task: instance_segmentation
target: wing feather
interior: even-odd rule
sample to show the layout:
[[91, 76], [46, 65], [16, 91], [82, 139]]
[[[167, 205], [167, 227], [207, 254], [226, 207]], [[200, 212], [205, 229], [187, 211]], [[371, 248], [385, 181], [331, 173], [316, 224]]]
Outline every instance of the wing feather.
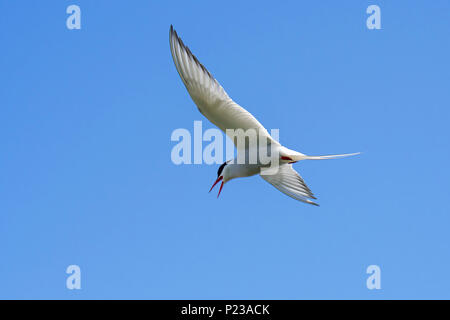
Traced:
[[197, 106], [200, 112], [223, 131], [226, 133], [226, 129], [242, 129], [245, 131], [249, 129], [255, 129], [263, 137], [272, 143], [279, 145], [279, 143], [272, 138], [267, 131], [255, 117], [246, 110], [234, 102], [228, 95], [222, 87], [206, 68], [198, 60], [178, 36], [176, 32], [171, 25], [170, 32], [170, 46], [173, 60], [180, 77], [191, 97]]
[[316, 199], [312, 192], [301, 177], [293, 168], [291, 164], [284, 164], [279, 167], [278, 173], [270, 175], [261, 175], [262, 178], [271, 184], [280, 191], [293, 198], [300, 201], [314, 205], [318, 206], [318, 204], [309, 199]]

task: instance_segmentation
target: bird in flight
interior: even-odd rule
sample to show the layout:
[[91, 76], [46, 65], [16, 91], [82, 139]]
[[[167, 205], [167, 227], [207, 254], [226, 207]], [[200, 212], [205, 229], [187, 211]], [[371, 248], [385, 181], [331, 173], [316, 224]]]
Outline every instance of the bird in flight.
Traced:
[[[238, 158], [227, 161], [220, 166], [217, 173], [217, 178], [210, 191], [221, 181], [221, 184], [218, 195], [219, 196], [224, 184], [234, 178], [252, 176], [258, 174], [280, 191], [297, 200], [310, 204], [318, 206], [315, 201], [315, 197], [300, 175], [294, 169], [292, 164], [301, 160], [316, 160], [338, 158], [355, 155], [360, 153], [319, 156], [310, 156], [288, 149], [275, 140], [254, 116], [231, 99], [219, 83], [203, 65], [197, 59], [179, 37], [171, 24], [169, 37], [171, 52], [176, 69], [188, 92], [202, 114], [223, 131], [233, 140], [238, 152]], [[248, 144], [238, 145], [238, 139], [229, 133], [240, 129], [244, 131], [253, 130], [257, 133], [256, 145], [260, 146], [264, 141], [271, 149], [271, 154], [277, 157], [270, 165], [276, 164], [276, 171], [264, 173], [263, 169], [268, 167], [268, 163], [261, 163], [259, 156], [255, 162], [244, 161], [237, 161], [241, 159], [248, 159], [251, 152], [254, 148]], [[239, 153], [245, 153], [244, 157], [239, 158]]]

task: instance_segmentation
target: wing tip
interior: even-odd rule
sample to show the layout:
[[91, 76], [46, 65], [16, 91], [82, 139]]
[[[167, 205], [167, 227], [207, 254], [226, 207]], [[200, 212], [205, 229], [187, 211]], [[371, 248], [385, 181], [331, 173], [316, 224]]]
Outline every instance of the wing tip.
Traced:
[[169, 36], [170, 36], [170, 40], [172, 40], [172, 38], [175, 38], [178, 43], [180, 44], [181, 39], [179, 37], [176, 30], [175, 29], [171, 23], [170, 27]]
[[[191, 51], [188, 46], [184, 44], [183, 40], [179, 37], [176, 30], [174, 29], [172, 24], [171, 23], [170, 30], [170, 35], [171, 51], [172, 49], [172, 42], [175, 43], [176, 42], [181, 49], [182, 50], [188, 55], [188, 59], [189, 57], [211, 80], [215, 82], [216, 81], [215, 79], [212, 75], [207, 69], [197, 58]], [[175, 38], [175, 41], [172, 40], [172, 38]]]

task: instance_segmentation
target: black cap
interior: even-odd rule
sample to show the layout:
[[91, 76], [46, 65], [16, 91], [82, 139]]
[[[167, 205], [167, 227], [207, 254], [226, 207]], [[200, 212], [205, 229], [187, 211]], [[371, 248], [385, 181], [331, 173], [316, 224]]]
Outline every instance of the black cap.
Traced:
[[227, 163], [225, 161], [219, 168], [217, 174], [218, 178], [220, 176], [224, 168]]

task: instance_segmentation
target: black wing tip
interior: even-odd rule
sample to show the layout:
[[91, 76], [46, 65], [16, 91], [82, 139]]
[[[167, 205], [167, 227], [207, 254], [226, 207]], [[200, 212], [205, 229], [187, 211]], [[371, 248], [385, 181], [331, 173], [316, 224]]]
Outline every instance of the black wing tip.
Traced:
[[173, 27], [173, 25], [171, 25], [170, 30], [170, 38], [174, 37], [177, 43], [178, 42], [182, 47], [186, 47], [185, 46], [182, 42], [181, 38], [178, 36], [177, 32]]
[[180, 40], [175, 29], [174, 28], [172, 24], [170, 26], [170, 38], [175, 37], [175, 40], [176, 38], [178, 42]]
[[175, 35], [176, 35], [176, 31], [171, 23], [170, 28], [170, 32], [169, 32], [171, 37]]

